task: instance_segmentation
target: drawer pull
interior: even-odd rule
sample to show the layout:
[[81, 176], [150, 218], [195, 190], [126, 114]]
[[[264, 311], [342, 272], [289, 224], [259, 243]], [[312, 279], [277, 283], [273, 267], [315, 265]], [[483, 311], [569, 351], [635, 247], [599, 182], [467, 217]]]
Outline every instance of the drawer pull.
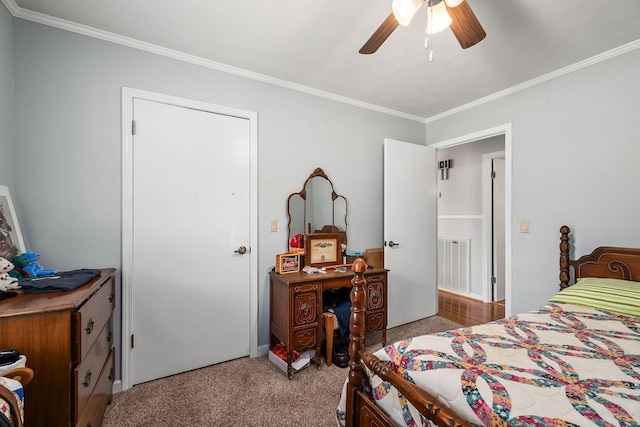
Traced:
[[110, 329], [107, 336], [107, 342], [110, 343], [111, 343], [112, 339], [112, 332]]
[[93, 330], [94, 326], [94, 322], [95, 323], [92, 318], [90, 318], [85, 329], [85, 330], [87, 334], [91, 334]]
[[87, 372], [85, 375], [84, 381], [83, 381], [82, 385], [85, 387], [89, 387], [92, 375], [91, 371], [87, 371]]
[[109, 297], [108, 301], [111, 303], [114, 301], [114, 295], [112, 292]]

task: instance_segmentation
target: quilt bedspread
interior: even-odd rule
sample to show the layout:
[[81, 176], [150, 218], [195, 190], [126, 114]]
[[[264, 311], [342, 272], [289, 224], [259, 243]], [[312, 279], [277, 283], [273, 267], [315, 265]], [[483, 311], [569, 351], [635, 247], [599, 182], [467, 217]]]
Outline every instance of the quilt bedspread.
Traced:
[[[394, 370], [453, 408], [460, 416], [477, 425], [496, 426], [640, 426], [640, 319], [576, 305], [551, 303], [539, 309], [482, 325], [417, 337], [390, 345], [375, 353], [377, 357], [391, 365]], [[415, 408], [389, 384], [367, 371], [370, 391], [379, 406], [399, 425], [417, 426], [428, 425]], [[345, 396], [344, 390], [337, 411], [338, 424], [344, 424]]]

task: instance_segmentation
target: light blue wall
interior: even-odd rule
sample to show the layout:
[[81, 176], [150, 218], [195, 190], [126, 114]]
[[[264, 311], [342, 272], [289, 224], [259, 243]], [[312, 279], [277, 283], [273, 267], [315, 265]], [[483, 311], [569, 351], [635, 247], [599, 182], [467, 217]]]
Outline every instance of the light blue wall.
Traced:
[[13, 18], [3, 4], [0, 4], [0, 185], [5, 185], [13, 192], [14, 151], [13, 146], [13, 131], [12, 127], [13, 109]]
[[[354, 250], [378, 246], [382, 243], [382, 140], [387, 137], [424, 144], [425, 125], [328, 100], [10, 17], [0, 6], [0, 107], [14, 116], [15, 138], [11, 142], [11, 121], [0, 116], [0, 179], [13, 184], [12, 193], [28, 248], [41, 252], [43, 266], [64, 269], [95, 266], [120, 266], [121, 200], [121, 130], [120, 89], [127, 86], [259, 112], [259, 294], [260, 345], [268, 342], [268, 272], [273, 265], [275, 255], [286, 248], [286, 196], [299, 190], [306, 176], [317, 166], [324, 168], [338, 191], [349, 199], [349, 235]], [[427, 142], [434, 143], [507, 123], [513, 124], [513, 312], [541, 305], [557, 288], [558, 227], [568, 223], [575, 231], [576, 254], [581, 254], [600, 244], [639, 246], [640, 232], [634, 221], [640, 208], [640, 194], [634, 188], [640, 180], [637, 110], [640, 91], [636, 76], [640, 70], [640, 53], [635, 51], [441, 120], [426, 125]], [[525, 218], [531, 220], [531, 234], [518, 234], [518, 221]], [[15, 110], [5, 95], [12, 93], [10, 81], [15, 79]], [[270, 218], [278, 218], [279, 232], [267, 232]]]
[[[559, 228], [565, 223], [573, 229], [574, 256], [590, 252], [595, 246], [606, 245], [640, 247], [640, 230], [637, 220], [640, 209], [640, 193], [637, 189], [640, 178], [640, 153], [638, 112], [640, 108], [640, 50], [635, 50], [463, 112], [427, 124], [427, 143], [431, 144], [508, 123], [512, 123], [512, 290], [512, 307], [514, 314], [544, 304], [558, 289]], [[520, 219], [530, 220], [530, 234], [519, 234]]]
[[[64, 269], [121, 265], [121, 87], [131, 87], [258, 112], [259, 214], [259, 345], [267, 345], [269, 333], [269, 302], [267, 273], [274, 266], [275, 254], [286, 251], [286, 199], [290, 193], [299, 191], [307, 176], [317, 167], [322, 167], [333, 182], [337, 192], [346, 196], [349, 202], [349, 243], [356, 250], [382, 246], [382, 142], [386, 137], [425, 144], [425, 124], [384, 114], [221, 72], [19, 19], [14, 20], [15, 72], [16, 190], [13, 201], [22, 207], [21, 225], [28, 247], [39, 252], [43, 267]], [[278, 218], [279, 232], [269, 233], [270, 218]], [[195, 272], [186, 272], [187, 277], [194, 277]]]

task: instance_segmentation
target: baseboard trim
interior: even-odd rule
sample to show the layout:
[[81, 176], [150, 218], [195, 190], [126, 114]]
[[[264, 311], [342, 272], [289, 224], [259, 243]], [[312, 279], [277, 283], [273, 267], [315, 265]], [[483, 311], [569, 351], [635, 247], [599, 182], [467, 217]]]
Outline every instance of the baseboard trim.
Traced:
[[442, 288], [438, 288], [438, 290], [444, 292], [448, 293], [453, 294], [460, 297], [465, 298], [481, 301], [482, 302], [484, 298], [480, 295], [475, 294], [471, 293], [470, 294], [462, 293], [447, 289]]
[[268, 344], [266, 345], [258, 346], [257, 351], [257, 357], [264, 356], [268, 355], [270, 346]]

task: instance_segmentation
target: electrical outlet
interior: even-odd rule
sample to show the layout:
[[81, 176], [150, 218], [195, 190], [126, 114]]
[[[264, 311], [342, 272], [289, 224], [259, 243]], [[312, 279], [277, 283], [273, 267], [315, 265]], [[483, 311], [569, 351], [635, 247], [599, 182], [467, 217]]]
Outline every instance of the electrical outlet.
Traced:
[[530, 231], [530, 225], [528, 220], [521, 220], [520, 225], [520, 232], [523, 233], [529, 233]]
[[269, 224], [270, 232], [277, 232], [277, 219], [273, 218], [274, 219], [271, 219]]

